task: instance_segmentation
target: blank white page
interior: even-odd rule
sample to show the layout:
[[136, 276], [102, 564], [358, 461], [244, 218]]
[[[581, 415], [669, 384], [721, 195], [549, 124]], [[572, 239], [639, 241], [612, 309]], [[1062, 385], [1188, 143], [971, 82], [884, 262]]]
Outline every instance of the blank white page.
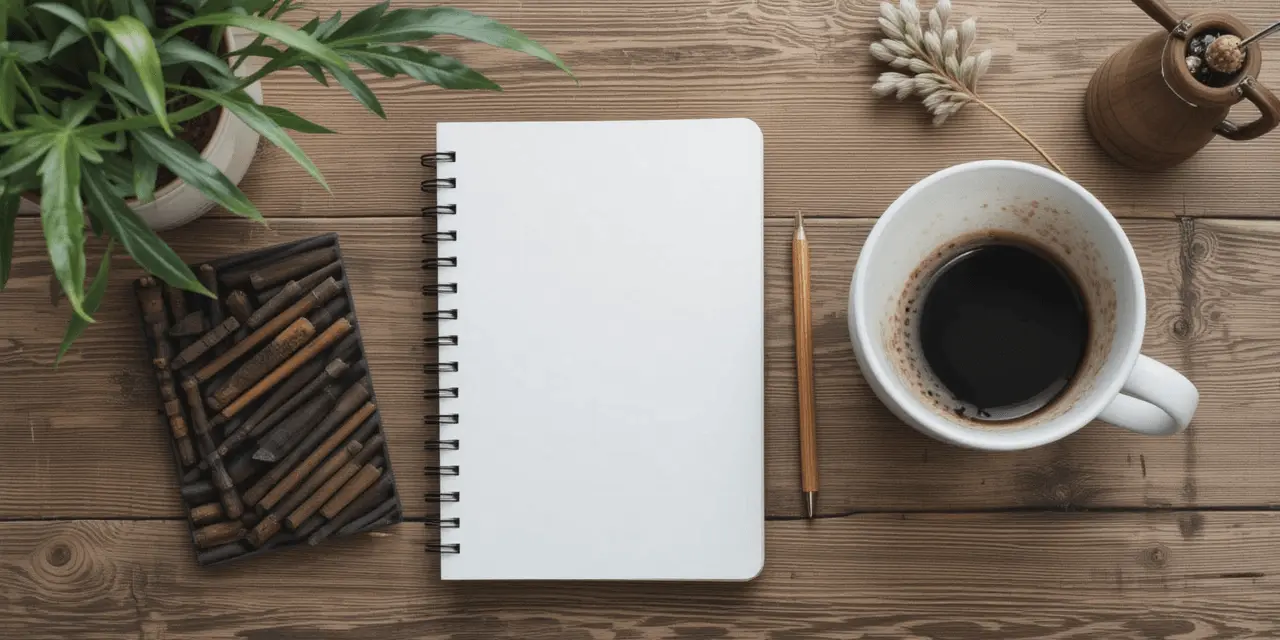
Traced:
[[458, 502], [442, 504], [442, 518], [459, 518], [459, 528], [442, 530], [442, 544], [460, 544], [460, 553], [441, 556], [443, 579], [746, 580], [758, 574], [764, 561], [763, 375], [763, 138], [753, 121], [739, 119], [642, 122], [441, 123], [437, 130], [439, 152], [456, 152], [456, 162], [440, 164], [438, 178], [456, 178], [456, 188], [440, 190], [438, 205], [457, 205], [457, 214], [439, 216], [440, 231], [457, 231], [457, 241], [440, 243], [440, 256], [457, 256], [457, 267], [440, 269], [440, 282], [457, 282], [458, 292], [440, 297], [440, 309], [458, 309], [458, 319], [441, 323], [441, 335], [458, 335], [458, 345], [441, 347], [440, 359], [459, 362], [459, 371], [440, 375], [440, 388], [458, 388], [458, 398], [441, 400], [441, 414], [458, 414], [458, 425], [442, 425], [440, 438], [460, 440], [458, 450], [441, 452], [441, 465], [459, 467], [458, 476], [441, 478], [441, 491], [460, 493]]

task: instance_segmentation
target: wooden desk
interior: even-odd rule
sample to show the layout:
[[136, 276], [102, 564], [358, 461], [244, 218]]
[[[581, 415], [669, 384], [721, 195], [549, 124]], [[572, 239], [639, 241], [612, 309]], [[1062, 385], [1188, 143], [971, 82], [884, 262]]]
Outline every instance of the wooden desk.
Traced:
[[[117, 256], [109, 301], [58, 371], [51, 366], [69, 311], [49, 304], [47, 261], [37, 219], [20, 219], [13, 277], [0, 308], [0, 638], [512, 639], [737, 638], [1262, 638], [1280, 634], [1280, 467], [1280, 384], [1280, 221], [1280, 133], [1250, 144], [1216, 143], [1182, 168], [1154, 175], [1128, 173], [1104, 157], [1085, 132], [1082, 99], [1088, 77], [1109, 51], [1155, 27], [1126, 0], [972, 0], [956, 8], [981, 18], [979, 39], [998, 53], [983, 90], [1121, 217], [1143, 264], [1149, 299], [1146, 352], [1186, 372], [1203, 392], [1197, 421], [1183, 436], [1154, 440], [1097, 424], [1055, 445], [1021, 453], [982, 455], [933, 442], [901, 426], [873, 398], [855, 366], [846, 327], [846, 291], [859, 246], [877, 214], [915, 180], [955, 162], [986, 158], [1036, 159], [1031, 150], [987, 114], [972, 108], [935, 130], [920, 107], [873, 100], [868, 88], [879, 68], [867, 54], [876, 7], [871, 0], [479, 0], [461, 4], [510, 22], [562, 54], [582, 78], [579, 88], [545, 65], [505, 52], [441, 42], [506, 87], [503, 94], [452, 94], [366, 74], [391, 116], [380, 122], [339, 90], [319, 88], [302, 72], [275, 75], [265, 87], [270, 100], [344, 133], [300, 138], [335, 189], [330, 196], [276, 149], [264, 149], [243, 186], [271, 220], [270, 228], [216, 214], [166, 236], [191, 261], [326, 231], [341, 232], [389, 437], [411, 520], [425, 517], [422, 438], [421, 297], [418, 152], [433, 150], [433, 125], [441, 120], [751, 117], [764, 129], [767, 149], [767, 334], [768, 562], [763, 576], [748, 584], [440, 584], [436, 559], [423, 553], [424, 526], [410, 521], [382, 537], [367, 537], [211, 570], [194, 567], [128, 285], [138, 271]], [[813, 246], [819, 432], [824, 480], [819, 521], [801, 521], [787, 235], [797, 208], [806, 212]], [[1258, 26], [1276, 17], [1269, 0], [1214, 2]], [[310, 0], [311, 10], [355, 12], [357, 0]], [[1280, 60], [1271, 62], [1262, 80], [1280, 89]], [[579, 505], [548, 498], [547, 516]]]

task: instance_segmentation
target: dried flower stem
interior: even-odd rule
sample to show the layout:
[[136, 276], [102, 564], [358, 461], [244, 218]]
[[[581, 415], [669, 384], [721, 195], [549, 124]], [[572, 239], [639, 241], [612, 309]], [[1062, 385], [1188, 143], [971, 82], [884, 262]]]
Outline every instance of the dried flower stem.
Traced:
[[1020, 137], [1025, 141], [1056, 171], [1065, 176], [1066, 172], [1023, 130], [989, 103], [982, 99], [977, 93], [977, 82], [975, 81], [972, 89], [961, 84], [942, 69], [940, 69], [917, 47], [911, 47], [920, 57], [926, 61], [935, 73], [947, 79], [954, 90], [966, 94], [970, 100], [982, 107], [1009, 127]]
[[993, 55], [989, 49], [972, 55], [970, 50], [976, 38], [976, 20], [968, 18], [957, 27], [949, 27], [951, 12], [951, 0], [938, 0], [934, 8], [928, 12], [926, 23], [915, 0], [898, 0], [898, 5], [882, 1], [878, 21], [886, 38], [872, 44], [870, 49], [872, 56], [896, 69], [909, 72], [890, 71], [882, 73], [871, 90], [880, 97], [894, 95], [900, 100], [912, 95], [922, 98], [923, 105], [934, 116], [933, 123], [939, 125], [969, 102], [976, 103], [1007, 125], [1020, 137], [1033, 147], [1047, 163], [1060, 173], [1066, 175], [1059, 165], [1024, 131], [978, 95], [978, 83], [989, 67]]
[[985, 109], [994, 116], [1006, 124], [1020, 137], [1025, 141], [1056, 171], [1065, 176], [1068, 174], [1051, 158], [1047, 152], [1019, 127], [987, 102], [976, 95], [971, 95], [974, 102]]

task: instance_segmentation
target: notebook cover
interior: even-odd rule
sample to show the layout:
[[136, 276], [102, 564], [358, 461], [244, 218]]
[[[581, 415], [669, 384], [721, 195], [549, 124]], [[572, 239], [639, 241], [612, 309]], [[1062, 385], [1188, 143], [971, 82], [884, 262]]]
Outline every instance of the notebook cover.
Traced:
[[458, 319], [440, 321], [439, 335], [457, 337], [456, 344], [439, 347], [439, 362], [457, 362], [457, 371], [439, 374], [440, 415], [457, 415], [456, 424], [440, 424], [439, 440], [457, 439], [457, 449], [441, 451], [439, 464], [457, 472], [440, 478], [440, 495], [458, 500], [441, 504], [441, 518], [458, 525], [440, 530], [440, 543], [457, 552], [440, 556], [442, 579], [742, 580], [757, 576], [764, 561], [763, 136], [750, 119], [669, 121], [506, 123], [441, 123], [437, 130], [437, 151], [454, 155], [438, 165], [438, 206], [457, 210], [438, 217], [438, 230], [456, 238], [439, 246], [439, 257], [456, 257], [456, 265], [439, 270], [440, 283], [456, 283], [456, 293], [440, 293], [439, 310], [456, 309]]

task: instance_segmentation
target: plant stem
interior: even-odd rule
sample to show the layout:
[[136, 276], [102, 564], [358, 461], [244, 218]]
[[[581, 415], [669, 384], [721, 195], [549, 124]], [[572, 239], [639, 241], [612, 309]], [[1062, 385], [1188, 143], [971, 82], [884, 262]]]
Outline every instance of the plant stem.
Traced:
[[[84, 133], [91, 135], [106, 135], [120, 131], [139, 129], [159, 126], [159, 119], [154, 115], [145, 115], [99, 123], [83, 127]], [[212, 101], [205, 100], [168, 115], [168, 122], [177, 124], [192, 119], [218, 106]]]
[[991, 105], [974, 94], [970, 94], [974, 101], [1007, 125], [1020, 137], [1036, 150], [1035, 151], [1055, 170], [1064, 176], [1067, 176], [1066, 172], [1050, 157], [1046, 151], [1042, 148], [1027, 134], [1020, 128]]
[[953, 76], [937, 63], [934, 59], [918, 46], [908, 41], [908, 44], [919, 59], [925, 61], [937, 75], [947, 79], [956, 91], [965, 94], [973, 101], [981, 106], [1012, 129], [1015, 133], [1025, 141], [1055, 170], [1064, 176], [1069, 177], [1066, 173], [1046, 152], [1019, 127], [978, 95], [976, 91], [976, 82], [974, 88], [970, 89], [959, 79]]

